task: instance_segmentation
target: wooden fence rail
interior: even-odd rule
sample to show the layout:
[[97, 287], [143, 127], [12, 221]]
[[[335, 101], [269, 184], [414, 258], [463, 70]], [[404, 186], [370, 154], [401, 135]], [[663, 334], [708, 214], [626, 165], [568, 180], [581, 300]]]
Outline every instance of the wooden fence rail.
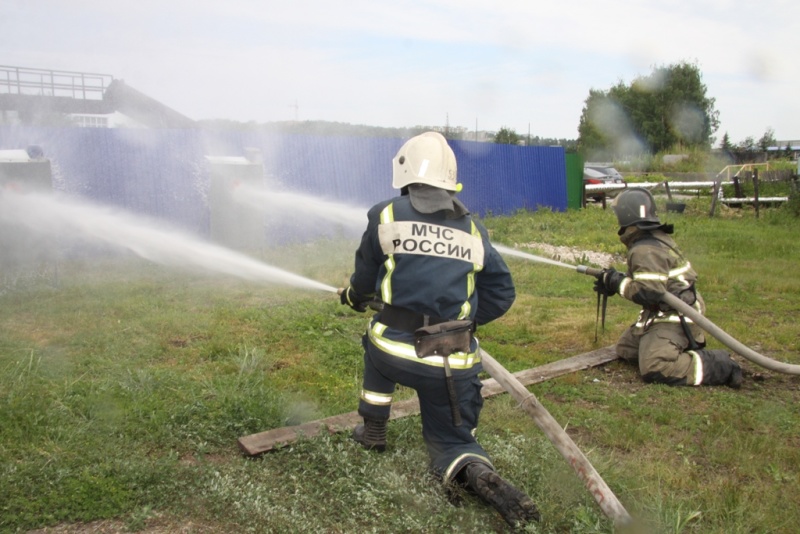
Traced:
[[[667, 211], [682, 211], [682, 205], [674, 204], [672, 194], [673, 190], [686, 191], [697, 191], [703, 189], [711, 189], [712, 201], [709, 216], [714, 217], [718, 203], [733, 207], [740, 207], [744, 205], [754, 205], [756, 218], [760, 216], [760, 207], [765, 206], [773, 206], [788, 201], [788, 196], [771, 196], [765, 197], [760, 195], [760, 184], [764, 181], [759, 178], [759, 169], [754, 167], [752, 171], [747, 170], [741, 178], [737, 173], [729, 182], [719, 179], [708, 181], [672, 181], [613, 184], [584, 184], [583, 204], [585, 208], [587, 199], [591, 198], [602, 203], [603, 210], [607, 208], [607, 200], [619, 191], [631, 187], [640, 187], [653, 191], [663, 187], [668, 197]], [[797, 190], [798, 176], [790, 172], [776, 171], [770, 171], [770, 182], [790, 180], [794, 182], [793, 187]], [[724, 197], [722, 186], [725, 182], [734, 185], [734, 197]], [[746, 196], [742, 185], [752, 183], [753, 196]]]

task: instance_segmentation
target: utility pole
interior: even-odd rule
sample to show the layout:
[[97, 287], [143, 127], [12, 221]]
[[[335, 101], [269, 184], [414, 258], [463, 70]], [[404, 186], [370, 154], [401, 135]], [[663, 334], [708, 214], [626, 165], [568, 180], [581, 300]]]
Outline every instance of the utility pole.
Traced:
[[289, 105], [289, 107], [294, 109], [294, 119], [296, 123], [298, 120], [298, 114], [299, 106], [297, 100], [298, 99], [296, 99], [293, 105]]

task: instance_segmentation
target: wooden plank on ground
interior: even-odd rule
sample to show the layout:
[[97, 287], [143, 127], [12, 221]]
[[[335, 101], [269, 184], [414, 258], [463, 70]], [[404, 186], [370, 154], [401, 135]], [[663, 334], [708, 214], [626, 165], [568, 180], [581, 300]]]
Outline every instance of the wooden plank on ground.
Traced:
[[[238, 444], [243, 453], [249, 456], [255, 456], [285, 446], [302, 438], [311, 438], [326, 433], [330, 434], [351, 429], [363, 421], [355, 410], [354, 411], [298, 425], [273, 429], [239, 438]], [[525, 386], [542, 382], [555, 377], [586, 369], [607, 363], [617, 358], [613, 345], [516, 373], [515, 378]], [[420, 409], [417, 397], [393, 403], [390, 418], [395, 419], [418, 414]], [[488, 398], [505, 392], [504, 388], [495, 380], [490, 378], [483, 381], [482, 397]]]

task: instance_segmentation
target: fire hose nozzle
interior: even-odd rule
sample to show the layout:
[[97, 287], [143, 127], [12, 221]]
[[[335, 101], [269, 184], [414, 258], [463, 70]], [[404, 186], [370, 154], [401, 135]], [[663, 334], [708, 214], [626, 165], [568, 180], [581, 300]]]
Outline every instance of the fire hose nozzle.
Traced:
[[576, 269], [578, 273], [585, 274], [590, 276], [599, 277], [603, 275], [603, 269], [594, 268], [582, 265], [578, 265]]

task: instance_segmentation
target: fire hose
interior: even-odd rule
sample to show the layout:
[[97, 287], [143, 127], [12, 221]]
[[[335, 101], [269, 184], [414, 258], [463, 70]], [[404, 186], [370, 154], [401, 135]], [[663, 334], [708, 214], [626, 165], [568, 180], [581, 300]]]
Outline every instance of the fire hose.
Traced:
[[632, 518], [583, 453], [550, 413], [526, 387], [512, 374], [481, 348], [481, 359], [484, 369], [501, 385], [509, 392], [533, 420], [573, 469], [589, 491], [605, 515], [612, 520], [616, 527], [628, 527], [634, 524]]
[[[731, 350], [737, 354], [764, 368], [781, 373], [793, 375], [800, 375], [800, 365], [783, 363], [762, 355], [743, 344], [728, 334], [703, 315], [671, 293], [666, 292], [661, 295], [661, 300], [669, 306], [690, 319]], [[603, 270], [581, 265], [577, 267], [577, 272], [600, 278], [603, 274]]]
[[[480, 349], [484, 369], [514, 397], [575, 471], [604, 513], [618, 527], [632, 527], [635, 522], [575, 443], [534, 395], [507, 370], [486, 352]], [[735, 339], [694, 309], [670, 293], [666, 292], [661, 297], [662, 301], [690, 319], [734, 352], [767, 369], [787, 374], [800, 375], [800, 366], [776, 361], [756, 352]], [[601, 278], [604, 270], [581, 265], [575, 266], [519, 252], [503, 247], [497, 247], [503, 252], [571, 269], [576, 268], [579, 273]], [[378, 311], [380, 307], [371, 302], [370, 307]]]
[[[483, 349], [479, 349], [484, 370], [513, 397], [526, 412], [578, 475], [605, 515], [619, 528], [628, 528], [635, 524], [630, 515], [583, 453], [550, 413], [521, 382]], [[459, 426], [461, 422], [457, 407], [454, 407], [454, 392], [450, 392], [452, 378], [449, 369], [445, 367], [454, 426]], [[383, 303], [378, 300], [373, 300], [366, 303], [373, 311], [382, 311]], [[346, 289], [340, 288], [337, 292], [341, 294]], [[447, 355], [443, 360], [447, 365]]]

